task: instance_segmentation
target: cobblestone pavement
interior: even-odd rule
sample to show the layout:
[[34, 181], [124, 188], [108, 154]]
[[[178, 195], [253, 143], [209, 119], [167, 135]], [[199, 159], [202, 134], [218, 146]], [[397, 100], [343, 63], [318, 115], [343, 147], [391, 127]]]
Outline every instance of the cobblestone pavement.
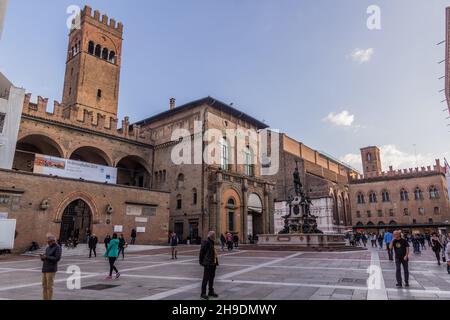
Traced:
[[[395, 266], [393, 262], [388, 261], [386, 251], [377, 249], [370, 249], [366, 251], [339, 253], [278, 252], [258, 251], [237, 251], [221, 253], [220, 262], [216, 278], [216, 289], [222, 300], [309, 300], [319, 300], [340, 299], [344, 300], [413, 299], [450, 299], [450, 278], [445, 265], [438, 266], [431, 249], [424, 251], [420, 256], [412, 254], [410, 263], [411, 277], [409, 289], [395, 289]], [[118, 280], [104, 280], [109, 269], [108, 262], [103, 258], [89, 259], [85, 257], [66, 257], [61, 261], [55, 283], [55, 299], [66, 300], [155, 300], [159, 299], [178, 300], [186, 300], [199, 299], [202, 270], [198, 263], [198, 246], [180, 247], [178, 260], [172, 261], [168, 248], [158, 249], [127, 255], [125, 261], [119, 260], [117, 266], [122, 275]], [[0, 259], [0, 299], [41, 300], [41, 264], [38, 258], [15, 258]], [[81, 290], [68, 290], [67, 285], [67, 268], [72, 265], [79, 266], [82, 272]], [[373, 285], [368, 286], [368, 278]]]

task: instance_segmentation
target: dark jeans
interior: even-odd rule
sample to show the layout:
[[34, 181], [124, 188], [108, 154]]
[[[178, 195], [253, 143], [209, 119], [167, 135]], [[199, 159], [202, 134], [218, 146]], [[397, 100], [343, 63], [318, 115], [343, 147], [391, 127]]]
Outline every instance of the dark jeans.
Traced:
[[440, 249], [435, 249], [437, 250], [433, 250], [435, 254], [437, 260], [440, 265], [441, 262], [441, 258], [440, 251], [441, 253]]
[[201, 294], [206, 296], [206, 290], [208, 284], [209, 286], [209, 294], [214, 293], [214, 280], [216, 272], [216, 267], [215, 265], [213, 266], [204, 266], [204, 274], [202, 284], [202, 290]]
[[405, 260], [404, 257], [396, 257], [395, 262], [396, 260], [396, 274], [397, 284], [402, 284], [401, 266], [402, 267], [403, 266], [405, 281], [406, 284], [409, 284], [409, 275], [408, 260]]
[[114, 264], [115, 264], [115, 262], [117, 258], [115, 257], [109, 257], [110, 271], [109, 275], [112, 276], [113, 269], [116, 273], [117, 275], [118, 271]]
[[390, 249], [390, 245], [388, 244], [386, 244], [388, 254], [390, 262], [391, 261], [393, 261], [393, 249]]
[[96, 250], [95, 246], [94, 248], [90, 248], [89, 257], [90, 259], [92, 256], [92, 252], [93, 252], [95, 257], [97, 257]]
[[450, 275], [450, 265], [448, 262], [447, 266], [447, 270]]
[[118, 255], [119, 257], [122, 252], [122, 257], [124, 260], [124, 249], [126, 248], [121, 247], [123, 248], [119, 248], [119, 252]]
[[136, 240], [136, 238], [132, 238], [131, 241], [131, 245], [134, 245]]

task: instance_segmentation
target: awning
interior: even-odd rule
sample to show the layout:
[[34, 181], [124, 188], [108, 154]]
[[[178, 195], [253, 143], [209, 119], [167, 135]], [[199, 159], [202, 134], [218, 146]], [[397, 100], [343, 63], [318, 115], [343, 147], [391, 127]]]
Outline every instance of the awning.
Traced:
[[252, 212], [258, 213], [262, 213], [263, 209], [262, 202], [260, 198], [257, 194], [253, 193], [249, 195], [248, 202], [248, 210]]

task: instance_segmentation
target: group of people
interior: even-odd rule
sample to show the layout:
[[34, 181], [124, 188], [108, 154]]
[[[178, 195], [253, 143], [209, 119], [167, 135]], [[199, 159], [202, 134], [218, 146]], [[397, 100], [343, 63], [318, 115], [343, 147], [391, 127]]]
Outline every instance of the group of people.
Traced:
[[222, 252], [225, 251], [225, 247], [229, 250], [227, 251], [231, 251], [235, 248], [239, 248], [239, 237], [237, 233], [233, 234], [230, 232], [226, 232], [224, 236], [224, 234], [221, 234], [220, 238], [221, 250]]

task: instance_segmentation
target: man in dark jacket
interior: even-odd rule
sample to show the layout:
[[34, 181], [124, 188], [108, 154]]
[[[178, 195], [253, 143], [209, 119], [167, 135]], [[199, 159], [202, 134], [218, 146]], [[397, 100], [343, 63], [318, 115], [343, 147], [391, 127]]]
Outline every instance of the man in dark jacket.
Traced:
[[96, 247], [98, 243], [98, 239], [95, 234], [93, 234], [89, 236], [88, 244], [89, 246], [89, 258], [93, 257], [92, 256], [92, 252], [93, 252], [95, 257], [97, 257], [96, 252]]
[[[201, 298], [205, 300], [209, 300], [209, 297], [218, 298], [218, 296], [214, 290], [214, 280], [216, 271], [216, 267], [219, 265], [218, 260], [218, 254], [215, 248], [216, 235], [214, 231], [210, 231], [208, 235], [208, 239], [202, 243], [199, 257], [199, 261], [200, 265], [204, 267], [204, 274], [202, 284]], [[206, 295], [206, 288], [209, 284], [209, 293], [210, 294]]]
[[56, 237], [51, 234], [47, 234], [47, 240], [48, 246], [46, 249], [45, 255], [41, 255], [40, 257], [43, 263], [42, 271], [43, 277], [42, 276], [43, 294], [43, 300], [52, 300], [53, 296], [53, 287], [55, 275], [56, 275], [58, 262], [61, 260], [61, 256], [62, 252], [61, 248], [56, 242]]

